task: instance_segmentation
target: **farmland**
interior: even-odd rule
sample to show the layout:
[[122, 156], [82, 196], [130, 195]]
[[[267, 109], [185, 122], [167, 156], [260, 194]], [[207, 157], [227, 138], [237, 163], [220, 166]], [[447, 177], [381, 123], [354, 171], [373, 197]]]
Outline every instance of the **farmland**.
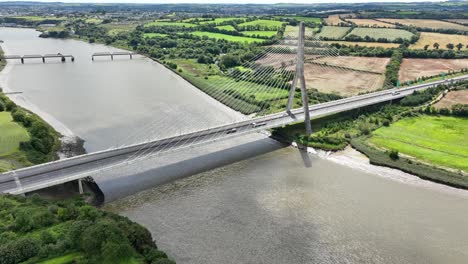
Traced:
[[326, 24], [330, 26], [336, 26], [342, 24], [348, 24], [348, 23], [341, 19], [339, 14], [335, 15], [331, 15], [326, 18], [325, 19]]
[[434, 107], [438, 109], [443, 108], [445, 108], [450, 109], [453, 105], [458, 104], [464, 104], [468, 105], [468, 90], [459, 90], [455, 91], [451, 91], [445, 95], [442, 99], [435, 104], [434, 103]]
[[414, 44], [409, 47], [411, 49], [423, 49], [425, 45], [429, 45], [428, 49], [434, 49], [433, 43], [437, 43], [440, 45], [439, 49], [446, 49], [446, 45], [450, 43], [456, 45], [461, 42], [464, 46], [463, 49], [466, 50], [468, 49], [466, 45], [468, 42], [468, 36], [464, 35], [446, 34], [427, 32], [422, 32], [418, 41]]
[[189, 28], [198, 26], [196, 24], [181, 22], [176, 22], [158, 21], [154, 21], [149, 23], [148, 23], [144, 25], [145, 27], [158, 26], [166, 26], [183, 27], [187, 27]]
[[294, 19], [298, 21], [302, 21], [311, 23], [320, 24], [322, 20], [321, 19], [321, 18], [314, 17], [296, 16], [279, 16], [275, 18], [277, 18], [282, 19], [280, 18], [290, 19]]
[[324, 26], [319, 34], [316, 35], [319, 37], [330, 39], [334, 39], [337, 40], [341, 39], [349, 32], [351, 28], [349, 27], [344, 27], [328, 26]]
[[271, 20], [258, 19], [260, 20], [256, 20], [247, 22], [245, 22], [237, 25], [241, 28], [256, 27], [259, 29], [279, 29], [283, 24], [283, 22]]
[[221, 26], [216, 26], [217, 29], [229, 31], [238, 31], [231, 25], [225, 25]]
[[383, 22], [372, 19], [347, 19], [346, 21], [352, 22], [353, 23], [359, 26], [376, 27], [392, 28], [396, 26], [395, 25], [388, 23]]
[[135, 29], [137, 25], [135, 24], [102, 24], [98, 26], [108, 30], [108, 35], [114, 36], [120, 33], [126, 33], [131, 31]]
[[468, 19], [448, 19], [448, 21], [457, 23], [461, 24], [468, 25]]
[[242, 31], [241, 33], [246, 36], [253, 37], [259, 36], [264, 37], [272, 37], [276, 35], [277, 33], [277, 31]]
[[[1, 172], [16, 168], [17, 162], [12, 162], [9, 157], [16, 156], [21, 156], [19, 148], [20, 142], [24, 141], [28, 141], [30, 137], [27, 131], [21, 126], [17, 123], [12, 121], [11, 113], [7, 112], [0, 112], [0, 171]], [[11, 159], [16, 160], [16, 157]]]
[[413, 26], [422, 28], [443, 29], [453, 29], [457, 30], [468, 31], [468, 27], [466, 26], [439, 20], [423, 19], [378, 19], [381, 21], [389, 23], [396, 24], [396, 23], [409, 26]]
[[380, 38], [384, 38], [390, 41], [393, 41], [399, 38], [400, 38], [408, 40], [414, 35], [412, 33], [407, 31], [398, 29], [378, 28], [355, 28], [347, 35], [355, 35], [364, 38], [367, 36], [377, 40]]
[[420, 116], [401, 120], [388, 127], [382, 127], [373, 132], [369, 142], [378, 147], [389, 150], [396, 149], [401, 153], [423, 161], [446, 167], [468, 171], [468, 163], [465, 162], [468, 157], [468, 148], [460, 143], [466, 141], [468, 130], [468, 119], [442, 116]]
[[[287, 25], [285, 29], [284, 36], [287, 37], [296, 37], [298, 36], [299, 28], [298, 26], [293, 26]], [[305, 30], [305, 35], [308, 36], [312, 36], [315, 29], [314, 28], [306, 27]]]
[[206, 36], [206, 37], [215, 39], [219, 40], [222, 39], [228, 41], [236, 42], [255, 43], [260, 43], [266, 40], [262, 39], [254, 38], [249, 37], [235, 36], [225, 34], [209, 32], [197, 31], [195, 31], [190, 33], [196, 36], [202, 37]]
[[[305, 77], [308, 89], [314, 88], [323, 93], [332, 93], [344, 96], [349, 96], [356, 95], [362, 92], [371, 91], [381, 88], [384, 82], [384, 76], [381, 74], [376, 74], [360, 72], [351, 70], [339, 69], [335, 67], [324, 66], [315, 64], [305, 64]], [[340, 75], [340, 79], [336, 77]]]
[[218, 25], [225, 22], [232, 21], [240, 20], [244, 21], [247, 19], [243, 17], [225, 17], [223, 18], [216, 18], [213, 20], [207, 20], [199, 22], [199, 24], [214, 24]]
[[329, 65], [344, 67], [357, 70], [376, 72], [380, 73], [384, 73], [387, 65], [390, 60], [389, 58], [367, 57], [360, 57], [340, 56], [335, 57], [323, 57], [315, 59], [314, 62], [319, 63], [323, 63]]
[[323, 42], [331, 44], [335, 43], [343, 45], [352, 46], [354, 46], [373, 47], [391, 48], [395, 48], [399, 47], [399, 44], [395, 43], [389, 43], [369, 42], [359, 42], [341, 41], [325, 41]]
[[458, 71], [468, 67], [468, 59], [420, 59], [414, 58], [408, 59], [404, 58], [402, 63], [400, 67], [399, 76], [400, 81], [411, 81], [424, 76], [434, 76], [439, 75], [442, 73], [446, 73], [450, 70]]

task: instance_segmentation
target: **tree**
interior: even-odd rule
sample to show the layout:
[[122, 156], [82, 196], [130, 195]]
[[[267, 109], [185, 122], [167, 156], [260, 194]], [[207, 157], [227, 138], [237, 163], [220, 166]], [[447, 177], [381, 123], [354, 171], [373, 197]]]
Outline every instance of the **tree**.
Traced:
[[453, 50], [454, 48], [454, 44], [450, 43], [449, 42], [446, 46], [448, 49]]
[[459, 51], [465, 46], [461, 43], [458, 43], [456, 46], [457, 50]]
[[428, 49], [430, 45], [426, 44], [424, 47], [424, 50], [428, 50]]
[[439, 49], [440, 45], [441, 44], [438, 44], [437, 42], [433, 44], [433, 46], [435, 49]]

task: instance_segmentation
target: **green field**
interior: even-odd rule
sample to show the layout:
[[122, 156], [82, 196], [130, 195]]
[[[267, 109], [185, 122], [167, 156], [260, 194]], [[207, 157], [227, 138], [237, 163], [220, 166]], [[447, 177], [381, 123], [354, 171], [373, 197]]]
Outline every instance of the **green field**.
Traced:
[[238, 25], [239, 27], [244, 28], [242, 27], [257, 26], [263, 28], [280, 28], [283, 24], [284, 22], [277, 21], [271, 20], [267, 20], [259, 19], [261, 20], [256, 20], [248, 22], [245, 22]]
[[7, 112], [0, 112], [0, 157], [4, 156], [9, 155], [19, 150], [19, 143], [23, 141], [29, 141], [29, 135], [27, 131], [22, 126], [17, 123], [12, 121], [11, 113]]
[[416, 158], [423, 161], [446, 167], [468, 171], [468, 147], [465, 142], [468, 142], [468, 118], [463, 118], [440, 116], [421, 116], [412, 118], [403, 119], [393, 124], [389, 127], [382, 127], [373, 132], [369, 142], [377, 146], [388, 150], [395, 149], [402, 153]]
[[94, 24], [98, 24], [102, 23], [103, 20], [95, 18], [89, 18], [84, 21], [87, 23]]
[[209, 32], [197, 31], [193, 32], [191, 32], [191, 34], [202, 37], [205, 36], [209, 38], [217, 39], [218, 40], [222, 39], [233, 42], [237, 42], [256, 43], [260, 43], [266, 40], [262, 39], [252, 38], [249, 37], [235, 36], [225, 34]]
[[[234, 81], [232, 78], [221, 76], [219, 70], [213, 65], [199, 64], [194, 60], [186, 60], [179, 59], [171, 61], [177, 64], [182, 71], [179, 74], [198, 88], [216, 99], [222, 103], [232, 108], [245, 114], [249, 114], [257, 112], [261, 110], [258, 106], [242, 99], [231, 96], [227, 93], [232, 92], [236, 92], [244, 97], [260, 102], [273, 100], [281, 98], [282, 99], [287, 98], [288, 94], [287, 90], [272, 87], [245, 81]], [[246, 71], [251, 70], [240, 66], [241, 71]]]
[[137, 25], [135, 24], [101, 24], [97, 26], [104, 28], [108, 30], [108, 35], [114, 36], [120, 33], [126, 33], [132, 31], [136, 28]]
[[351, 28], [349, 27], [326, 26], [325, 26], [324, 26], [319, 34], [316, 35], [319, 37], [320, 37], [337, 40], [341, 39], [348, 33]]
[[385, 38], [391, 41], [395, 40], [398, 38], [409, 40], [414, 35], [410, 32], [405, 30], [386, 28], [355, 28], [347, 35], [355, 35], [363, 38], [367, 36], [368, 36], [377, 40], [377, 39], [381, 38]]
[[277, 33], [277, 31], [242, 31], [241, 33], [246, 36], [257, 37], [255, 36], [268, 37], [272, 37], [276, 35]]
[[144, 38], [148, 38], [161, 37], [166, 37], [167, 35], [168, 34], [156, 33], [144, 33]]
[[148, 23], [144, 25], [145, 27], [156, 26], [162, 27], [165, 26], [185, 27], [192, 28], [190, 27], [194, 27], [198, 26], [196, 24], [181, 22], [174, 22], [158, 21], [155, 21]]
[[234, 31], [238, 31], [231, 25], [225, 25], [221, 26], [217, 26], [216, 28], [220, 29], [221, 30]]
[[222, 23], [225, 22], [236, 20], [241, 20], [245, 21], [246, 19], [243, 17], [225, 17], [223, 18], [215, 18], [214, 20], [210, 20], [199, 22], [199, 24], [215, 24], [217, 25]]
[[[284, 36], [285, 37], [296, 37], [298, 36], [299, 28], [298, 26], [293, 26], [287, 25], [285, 29]], [[305, 35], [306, 37], [310, 37], [313, 36], [315, 31], [319, 29], [318, 28], [314, 28], [306, 27], [305, 30]]]

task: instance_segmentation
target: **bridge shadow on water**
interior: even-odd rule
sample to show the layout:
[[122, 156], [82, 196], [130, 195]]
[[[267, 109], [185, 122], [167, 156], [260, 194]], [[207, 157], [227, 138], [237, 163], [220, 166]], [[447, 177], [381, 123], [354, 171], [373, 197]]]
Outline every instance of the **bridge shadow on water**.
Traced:
[[[94, 178], [104, 194], [106, 203], [117, 199], [122, 198], [153, 187], [176, 180], [237, 162], [274, 151], [289, 146], [260, 134], [250, 135], [230, 139], [226, 141], [219, 141], [198, 146], [186, 148], [139, 161], [119, 169], [106, 171]], [[302, 154], [306, 167], [310, 167], [312, 162], [306, 157], [308, 153]]]

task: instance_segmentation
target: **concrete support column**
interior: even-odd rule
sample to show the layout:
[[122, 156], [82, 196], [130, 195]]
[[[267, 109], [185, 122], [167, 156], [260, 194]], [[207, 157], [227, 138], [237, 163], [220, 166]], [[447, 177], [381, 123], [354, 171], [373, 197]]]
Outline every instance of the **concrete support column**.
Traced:
[[21, 58], [21, 63], [24, 64], [24, 58]]
[[114, 57], [111, 53], [110, 57], [111, 55], [111, 60], [115, 59], [114, 58]]
[[130, 59], [134, 58], [133, 57], [131, 53], [130, 55]]
[[79, 193], [82, 194], [85, 192], [83, 190], [82, 179], [78, 179], [78, 183]]
[[42, 60], [44, 64], [45, 62], [45, 57], [42, 57]]

